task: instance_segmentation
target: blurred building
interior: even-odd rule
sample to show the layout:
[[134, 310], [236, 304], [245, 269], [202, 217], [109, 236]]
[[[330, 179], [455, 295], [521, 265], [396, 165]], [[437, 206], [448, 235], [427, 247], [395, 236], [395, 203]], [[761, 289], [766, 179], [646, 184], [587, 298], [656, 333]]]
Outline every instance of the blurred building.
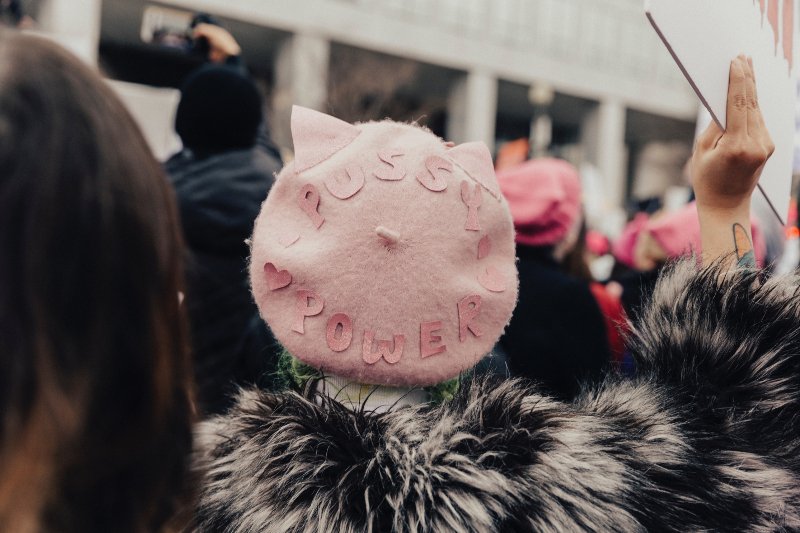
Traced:
[[389, 117], [422, 122], [439, 134], [456, 141], [482, 140], [494, 149], [507, 140], [530, 136], [534, 146], [590, 168], [601, 181], [603, 198], [593, 200], [609, 207], [623, 205], [630, 197], [635, 172], [641, 171], [640, 157], [651, 143], [691, 145], [698, 101], [645, 18], [641, 0], [161, 0], [157, 4], [143, 0], [37, 0], [43, 29], [77, 41], [109, 75], [142, 121], [159, 156], [175, 147], [163, 132], [177, 100], [174, 91], [183, 76], [197, 64], [197, 58], [143, 42], [143, 21], [153, 22], [153, 7], [215, 14], [242, 44], [245, 60], [268, 96], [276, 139], [288, 149], [288, 112], [293, 103], [324, 110], [351, 121]]

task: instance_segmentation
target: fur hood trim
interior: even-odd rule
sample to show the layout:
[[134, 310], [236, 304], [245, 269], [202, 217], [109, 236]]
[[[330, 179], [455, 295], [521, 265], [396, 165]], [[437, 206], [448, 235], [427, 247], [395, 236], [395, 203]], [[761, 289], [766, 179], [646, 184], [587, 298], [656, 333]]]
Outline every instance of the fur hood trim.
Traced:
[[792, 461], [793, 468], [800, 468], [800, 457], [795, 457], [800, 433], [800, 297], [798, 290], [800, 279], [795, 275], [763, 279], [761, 271], [751, 270], [722, 274], [721, 265], [697, 271], [693, 261], [683, 261], [672, 265], [662, 274], [649, 304], [645, 306], [629, 341], [640, 374], [654, 383], [668, 387], [672, 395], [679, 396], [681, 403], [703, 418], [715, 418], [729, 426], [729, 431], [748, 442], [757, 443], [764, 452], [787, 447], [782, 458]]
[[610, 376], [598, 387], [585, 391], [573, 405], [555, 402], [521, 381], [479, 382], [463, 387], [455, 401], [444, 404], [406, 407], [382, 414], [350, 410], [332, 400], [243, 390], [230, 414], [212, 419], [198, 428], [196, 467], [203, 479], [196, 525], [200, 531], [282, 532], [286, 531], [401, 532], [728, 530], [768, 531], [800, 529], [800, 484], [797, 454], [800, 343], [796, 331], [800, 318], [791, 278], [762, 283], [756, 274], [740, 272], [720, 279], [719, 270], [696, 273], [690, 264], [680, 264], [663, 276], [631, 342], [642, 367], [642, 376], [632, 381]]

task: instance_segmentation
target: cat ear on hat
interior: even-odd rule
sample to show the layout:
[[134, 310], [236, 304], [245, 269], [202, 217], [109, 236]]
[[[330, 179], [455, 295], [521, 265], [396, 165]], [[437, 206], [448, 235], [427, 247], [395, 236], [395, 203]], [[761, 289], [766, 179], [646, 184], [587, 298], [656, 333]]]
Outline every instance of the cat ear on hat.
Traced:
[[351, 124], [323, 113], [300, 106], [292, 106], [291, 127], [295, 156], [295, 168], [297, 172], [301, 172], [317, 165], [351, 144], [360, 133], [359, 129]]
[[447, 150], [447, 156], [469, 175], [474, 180], [484, 187], [491, 194], [496, 198], [500, 198], [500, 192], [498, 183], [495, 175], [494, 166], [491, 154], [487, 146], [482, 142], [468, 142], [456, 146]]

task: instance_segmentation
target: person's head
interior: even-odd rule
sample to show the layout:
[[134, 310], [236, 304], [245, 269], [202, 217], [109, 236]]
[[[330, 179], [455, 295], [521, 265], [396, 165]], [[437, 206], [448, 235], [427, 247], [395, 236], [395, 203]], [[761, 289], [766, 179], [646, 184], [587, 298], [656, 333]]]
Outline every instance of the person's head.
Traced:
[[100, 77], [63, 49], [42, 39], [9, 32], [0, 34], [0, 530], [152, 531], [170, 516], [184, 473], [185, 457], [191, 445], [187, 347], [184, 321], [177, 296], [182, 287], [180, 232], [173, 197], [161, 169], [129, 114]]
[[555, 258], [560, 261], [574, 248], [581, 235], [582, 219], [581, 205], [582, 187], [577, 169], [566, 161], [548, 158], [530, 160], [520, 165], [497, 172], [497, 179], [501, 190], [509, 204], [516, 232], [516, 242], [522, 246], [549, 247], [553, 249]]
[[[657, 213], [651, 217], [640, 212], [626, 227], [614, 246], [614, 253], [617, 260], [628, 266], [640, 271], [650, 271], [660, 267], [668, 261], [691, 255], [700, 256], [702, 252], [700, 234], [700, 227], [696, 203], [692, 202], [675, 211]], [[753, 246], [758, 264], [763, 264], [766, 253], [766, 245], [758, 221], [752, 216], [751, 221]]]
[[483, 143], [449, 144], [418, 126], [387, 121], [354, 126], [318, 112], [296, 107], [291, 116], [296, 160], [280, 173], [259, 215], [252, 240], [251, 279], [255, 300], [274, 334], [290, 353], [310, 366], [352, 382], [399, 387], [429, 386], [447, 381], [472, 368], [490, 350], [508, 322], [516, 301], [518, 282], [514, 256], [513, 227], [508, 208], [496, 184], [490, 153]]
[[176, 113], [175, 128], [185, 147], [202, 156], [212, 155], [225, 152], [252, 148], [256, 142], [258, 129], [263, 119], [262, 100], [255, 83], [245, 74], [233, 67], [221, 65], [207, 65], [192, 73], [181, 88], [181, 99]]

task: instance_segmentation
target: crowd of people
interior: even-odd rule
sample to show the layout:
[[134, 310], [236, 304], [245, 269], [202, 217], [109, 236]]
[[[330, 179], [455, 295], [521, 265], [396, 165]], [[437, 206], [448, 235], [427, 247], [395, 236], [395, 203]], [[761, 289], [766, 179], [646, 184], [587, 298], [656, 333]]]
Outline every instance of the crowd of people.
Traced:
[[50, 41], [9, 30], [0, 33], [0, 442], [0, 531], [43, 531], [495, 531], [800, 530], [800, 302], [796, 275], [778, 276], [763, 268], [764, 247], [749, 209], [754, 188], [774, 147], [759, 109], [752, 62], [741, 56], [731, 62], [726, 131], [712, 123], [697, 141], [691, 163], [695, 202], [671, 216], [635, 219], [613, 248], [624, 267], [609, 284], [596, 282], [589, 271], [579, 172], [564, 160], [536, 159], [495, 173], [491, 152], [480, 142], [455, 145], [418, 126], [388, 120], [353, 125], [318, 111], [295, 106], [291, 119], [293, 157], [286, 165], [269, 137], [260, 94], [238, 58], [238, 44], [223, 30], [201, 24], [195, 31], [209, 42], [211, 62], [185, 80], [175, 123], [185, 147], [162, 166], [156, 161], [129, 113], [96, 72]]

